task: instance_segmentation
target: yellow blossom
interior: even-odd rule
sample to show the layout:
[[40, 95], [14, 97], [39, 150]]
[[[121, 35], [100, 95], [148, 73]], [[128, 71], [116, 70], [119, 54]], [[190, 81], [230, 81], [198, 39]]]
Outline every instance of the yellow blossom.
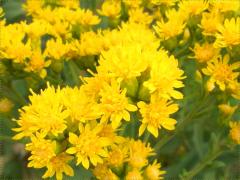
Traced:
[[130, 115], [128, 111], [132, 112], [137, 110], [136, 106], [131, 104], [128, 102], [128, 98], [126, 96], [126, 89], [122, 90], [120, 90], [120, 84], [116, 81], [112, 81], [110, 85], [106, 84], [100, 92], [100, 96], [101, 96], [100, 100], [100, 104], [103, 115], [101, 119], [101, 123], [107, 121], [109, 117], [113, 127], [114, 128], [115, 128], [119, 126], [122, 119], [127, 120], [125, 121], [130, 121]]
[[140, 171], [136, 169], [133, 170], [127, 173], [127, 174], [125, 178], [127, 180], [143, 180], [143, 178]]
[[230, 124], [230, 128], [231, 128], [230, 132], [230, 136], [233, 141], [237, 144], [240, 144], [240, 123], [238, 122], [231, 121]]
[[220, 11], [220, 12], [235, 11], [239, 10], [240, 6], [240, 4], [238, 0], [230, 0], [232, 1], [226, 0], [210, 0], [210, 2], [213, 7], [213, 9]]
[[159, 163], [157, 163], [156, 159], [153, 163], [153, 164], [147, 166], [145, 170], [144, 169], [144, 174], [146, 178], [146, 179], [151, 180], [160, 180], [164, 178], [161, 176], [167, 172], [165, 171], [160, 170], [161, 166], [161, 164]]
[[76, 18], [75, 16], [77, 23], [78, 23], [84, 26], [91, 26], [99, 24], [101, 20], [100, 20], [98, 16], [94, 15], [92, 11], [88, 9], [77, 9], [76, 12]]
[[127, 7], [128, 6], [130, 8], [136, 8], [140, 7], [141, 3], [142, 5], [142, 0], [123, 0], [123, 1]]
[[178, 110], [178, 106], [177, 104], [173, 104], [165, 99], [158, 99], [152, 96], [150, 104], [147, 104], [143, 102], [138, 102], [138, 107], [140, 108], [140, 112], [142, 116], [142, 123], [139, 129], [139, 135], [142, 135], [146, 128], [152, 134], [156, 137], [158, 137], [158, 129], [162, 129], [160, 128], [162, 127], [168, 130], [173, 130], [175, 129], [175, 125], [177, 122], [176, 120], [169, 117], [170, 115], [174, 113]]
[[62, 96], [59, 88], [56, 90], [55, 88], [48, 85], [46, 89], [41, 91], [40, 96], [32, 92], [33, 95], [29, 97], [31, 104], [23, 107], [21, 111], [20, 118], [17, 122], [20, 127], [13, 129], [20, 133], [15, 137], [20, 139], [26, 135], [33, 133], [39, 130], [46, 136], [48, 133], [52, 134], [56, 136], [64, 131], [67, 127], [66, 123], [66, 119], [69, 115], [69, 111], [63, 106]]
[[60, 0], [60, 4], [65, 7], [75, 9], [79, 8], [79, 4], [80, 6], [79, 1], [80, 0]]
[[239, 75], [239, 72], [233, 72], [236, 70], [239, 68], [240, 68], [240, 63], [238, 62], [232, 64], [228, 64], [229, 62], [229, 56], [225, 55], [223, 59], [220, 56], [212, 61], [210, 61], [207, 63], [207, 67], [202, 69], [202, 71], [205, 75], [210, 76], [210, 79], [208, 81], [208, 85], [209, 89], [207, 90], [211, 91], [215, 87], [215, 83], [219, 86], [220, 90], [224, 91], [227, 88], [235, 81]]
[[121, 80], [125, 80], [133, 78], [141, 75], [141, 72], [145, 71], [148, 66], [148, 59], [150, 55], [151, 52], [148, 52], [141, 49], [140, 45], [135, 44], [133, 45], [127, 45], [129, 46], [124, 45], [116, 46], [111, 48], [107, 51], [103, 51], [100, 58], [99, 63], [100, 66], [97, 68], [104, 72], [108, 73], [110, 77], [114, 77], [119, 79]]
[[43, 176], [43, 178], [45, 178], [52, 177], [56, 172], [56, 179], [58, 180], [62, 180], [63, 178], [63, 173], [64, 173], [69, 176], [73, 176], [74, 174], [72, 167], [69, 164], [68, 166], [68, 161], [69, 161], [73, 158], [65, 153], [61, 153], [51, 158], [49, 162], [48, 161], [47, 166], [46, 164], [47, 170]]
[[231, 18], [230, 20], [228, 19], [225, 20], [223, 25], [219, 25], [218, 28], [218, 32], [216, 35], [216, 40], [214, 44], [217, 47], [229, 47], [240, 44], [240, 17], [236, 18]]
[[151, 63], [150, 78], [150, 79], [144, 82], [144, 86], [147, 87], [150, 92], [151, 93], [155, 93], [160, 97], [166, 98], [169, 99], [172, 97], [177, 99], [181, 99], [183, 98], [183, 94], [178, 91], [175, 90], [175, 88], [180, 88], [184, 86], [182, 81], [181, 80], [186, 77], [183, 76], [184, 71], [178, 68], [178, 61], [172, 56], [169, 57], [164, 51], [160, 51], [156, 54], [156, 58], [153, 59]]
[[179, 3], [179, 7], [180, 11], [184, 12], [185, 14], [192, 15], [197, 15], [199, 14], [208, 8], [209, 4], [209, 2], [205, 0], [181, 0]]
[[98, 13], [104, 16], [106, 16], [113, 19], [116, 18], [118, 18], [120, 16], [121, 8], [121, 1], [117, 0], [107, 0], [105, 1], [104, 1], [102, 5], [100, 10], [98, 10]]
[[215, 58], [219, 55], [219, 49], [215, 48], [213, 45], [213, 44], [206, 43], [201, 45], [197, 43], [196, 43], [194, 47], [195, 48], [191, 50], [194, 52], [194, 58], [200, 63], [205, 63]]
[[218, 26], [221, 22], [220, 14], [216, 11], [213, 11], [209, 13], [203, 13], [202, 15], [201, 24], [199, 26], [203, 29], [202, 33], [207, 36], [214, 36], [217, 31], [217, 28]]
[[98, 163], [103, 163], [103, 158], [108, 156], [108, 152], [106, 148], [111, 144], [111, 141], [107, 138], [98, 136], [98, 134], [101, 130], [102, 126], [97, 126], [93, 128], [92, 129], [88, 123], [86, 126], [84, 126], [80, 124], [79, 127], [80, 135], [78, 136], [75, 134], [70, 132], [69, 135], [69, 142], [73, 145], [65, 151], [70, 154], [76, 154], [77, 160], [77, 165], [82, 164], [84, 168], [88, 169], [90, 165], [90, 161], [95, 167]]
[[50, 140], [44, 139], [44, 135], [39, 133], [37, 133], [36, 136], [31, 136], [31, 142], [27, 144], [26, 145], [26, 150], [30, 151], [31, 152], [31, 156], [27, 159], [31, 162], [28, 163], [28, 167], [40, 168], [45, 167], [48, 163], [55, 155], [56, 146], [56, 142]]
[[11, 109], [12, 109], [14, 105], [13, 102], [6, 98], [1, 98], [0, 101], [0, 113], [5, 113], [11, 111]]
[[226, 115], [231, 116], [235, 111], [238, 107], [239, 106], [232, 106], [228, 104], [221, 104], [219, 105], [218, 106], [218, 107], [223, 114]]
[[97, 179], [101, 180], [105, 179], [106, 180], [117, 180], [119, 179], [116, 174], [114, 174], [110, 168], [108, 168], [106, 164], [97, 164], [97, 166], [93, 169], [93, 173], [96, 177]]
[[139, 140], [135, 141], [133, 139], [128, 141], [130, 142], [128, 143], [129, 147], [129, 158], [127, 160], [129, 164], [132, 168], [140, 169], [146, 165], [148, 164], [148, 157], [154, 155], [153, 150], [150, 146], [149, 144], [146, 144]]
[[157, 34], [158, 34], [160, 38], [166, 40], [170, 38], [178, 35], [182, 33], [185, 27], [186, 23], [184, 22], [185, 20], [185, 18], [180, 11], [176, 11], [175, 9], [170, 9], [166, 14], [166, 15], [168, 18], [169, 19], [165, 22], [162, 18], [161, 21], [157, 21], [156, 25], [154, 26], [153, 27]]
[[144, 12], [143, 8], [137, 8], [135, 9], [130, 9], [129, 12], [129, 22], [141, 23], [144, 24], [148, 25], [153, 21], [153, 17], [149, 14], [150, 13]]

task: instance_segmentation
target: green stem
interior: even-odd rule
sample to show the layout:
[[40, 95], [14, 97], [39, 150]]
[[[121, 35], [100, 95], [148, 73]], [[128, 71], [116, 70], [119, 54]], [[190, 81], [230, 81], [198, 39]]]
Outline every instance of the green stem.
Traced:
[[79, 85], [80, 84], [80, 80], [78, 72], [79, 68], [78, 67], [73, 61], [69, 61], [69, 68], [72, 75], [73, 80], [75, 85]]
[[208, 165], [223, 153], [223, 151], [221, 150], [216, 151], [218, 152], [214, 152], [209, 155], [208, 155], [201, 161], [191, 170], [186, 174], [185, 173], [184, 177], [181, 178], [185, 180], [190, 180], [206, 167]]
[[149, 139], [150, 135], [149, 131], [145, 131], [147, 132], [144, 134], [143, 142], [147, 142]]

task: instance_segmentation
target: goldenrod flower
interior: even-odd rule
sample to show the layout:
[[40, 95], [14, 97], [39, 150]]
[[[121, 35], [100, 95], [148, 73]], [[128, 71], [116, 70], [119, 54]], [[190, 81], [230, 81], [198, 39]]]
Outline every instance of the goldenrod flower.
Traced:
[[134, 78], [141, 75], [141, 72], [145, 71], [147, 69], [148, 65], [148, 59], [150, 55], [151, 52], [149, 52], [142, 50], [141, 46], [136, 44], [132, 45], [124, 45], [116, 46], [111, 48], [107, 51], [103, 51], [100, 58], [99, 63], [100, 66], [97, 68], [104, 72], [108, 73], [110, 77], [113, 77], [121, 80], [125, 80], [129, 79]]
[[108, 156], [108, 152], [106, 148], [111, 144], [111, 140], [105, 137], [101, 137], [97, 134], [101, 131], [102, 126], [97, 126], [93, 128], [88, 124], [84, 126], [80, 124], [79, 127], [80, 135], [78, 136], [75, 134], [70, 132], [69, 135], [69, 142], [73, 145], [65, 151], [70, 154], [76, 154], [77, 160], [77, 165], [82, 164], [84, 168], [88, 169], [90, 165], [90, 161], [95, 167], [98, 163], [103, 163], [103, 158]]
[[63, 6], [68, 8], [75, 9], [79, 8], [80, 4], [79, 5], [79, 0], [66, 0], [68, 1], [64, 0], [60, 0], [60, 2], [59, 3]]
[[238, 107], [239, 106], [232, 106], [228, 104], [221, 104], [219, 105], [218, 106], [218, 107], [223, 114], [228, 116], [232, 116], [235, 111]]
[[93, 169], [93, 173], [96, 177], [96, 178], [100, 180], [104, 179], [109, 180], [119, 180], [119, 179], [116, 174], [114, 174], [110, 168], [108, 168], [106, 164], [97, 164], [97, 166]]
[[120, 16], [121, 8], [121, 1], [117, 0], [108, 0], [104, 1], [102, 5], [100, 10], [98, 10], [98, 13], [104, 16], [106, 16], [113, 19], [118, 18]]
[[31, 156], [27, 159], [31, 162], [28, 163], [28, 167], [41, 168], [46, 166], [49, 162], [56, 154], [55, 153], [56, 147], [56, 143], [57, 142], [45, 139], [44, 138], [45, 135], [37, 132], [36, 136], [31, 136], [31, 142], [27, 144], [26, 145], [26, 150], [30, 151], [31, 152]]
[[165, 5], [169, 7], [170, 6], [174, 6], [175, 4], [178, 0], [149, 0], [150, 2], [151, 3], [155, 5]]
[[88, 9], [77, 9], [75, 12], [77, 13], [75, 14], [76, 16], [75, 18], [77, 23], [78, 23], [84, 26], [91, 26], [99, 24], [101, 20], [100, 20], [98, 16], [94, 15], [92, 11]]
[[49, 56], [47, 57], [52, 58], [56, 60], [60, 60], [60, 58], [61, 58], [68, 52], [69, 48], [67, 45], [63, 44], [62, 39], [60, 38], [55, 39], [57, 40], [52, 39], [47, 41], [45, 50], [44, 51], [45, 56]]
[[132, 168], [140, 169], [146, 165], [148, 164], [148, 157], [154, 155], [153, 150], [150, 146], [149, 144], [146, 144], [139, 140], [135, 141], [132, 139], [128, 141], [129, 151], [129, 159], [128, 157], [127, 161]]
[[216, 35], [216, 40], [214, 44], [217, 47], [229, 47], [240, 44], [240, 17], [236, 18], [231, 18], [230, 20], [228, 19], [225, 20], [223, 25], [219, 25], [218, 28], [218, 32]]
[[10, 112], [14, 105], [13, 102], [6, 98], [1, 98], [0, 101], [0, 113], [3, 113]]
[[125, 178], [127, 180], [143, 180], [143, 178], [141, 174], [140, 170], [134, 169], [132, 171], [128, 172]]
[[226, 0], [211, 0], [210, 3], [212, 5], [214, 10], [217, 10], [221, 12], [234, 11], [235, 11], [239, 10], [240, 6], [240, 4], [238, 0], [230, 0], [232, 1]]
[[103, 113], [103, 115], [101, 119], [101, 123], [107, 121], [109, 117], [113, 127], [114, 128], [115, 128], [119, 126], [122, 119], [127, 120], [125, 121], [130, 121], [130, 115], [128, 111], [132, 112], [137, 110], [136, 106], [131, 104], [128, 102], [128, 98], [126, 96], [126, 89], [122, 90], [120, 90], [120, 84], [116, 81], [112, 81], [110, 85], [106, 84], [100, 92], [100, 97], [101, 95], [100, 102], [101, 110]]
[[232, 139], [236, 144], [240, 144], [240, 122], [237, 122], [231, 121], [229, 125], [231, 129], [230, 132], [230, 136]]
[[170, 9], [166, 14], [166, 15], [168, 18], [168, 19], [165, 23], [163, 19], [161, 21], [157, 21], [156, 25], [154, 26], [153, 27], [156, 32], [159, 36], [160, 38], [166, 40], [172, 37], [174, 37], [182, 33], [185, 27], [186, 23], [185, 22], [184, 23], [185, 19], [181, 12], [179, 11], [174, 10], [176, 9]]
[[210, 91], [215, 88], [215, 83], [219, 86], [220, 90], [224, 91], [227, 88], [235, 81], [239, 75], [239, 72], [235, 72], [233, 71], [239, 68], [240, 68], [240, 63], [238, 62], [232, 64], [228, 64], [229, 62], [229, 56], [225, 55], [223, 59], [220, 57], [217, 58], [207, 63], [207, 67], [202, 69], [202, 71], [205, 75], [210, 76], [210, 79], [208, 81], [208, 90]]
[[163, 175], [167, 172], [165, 171], [160, 170], [161, 166], [161, 164], [159, 163], [157, 163], [156, 159], [153, 163], [153, 164], [147, 166], [145, 170], [144, 171], [144, 177], [145, 177], [149, 180], [158, 180], [163, 179], [162, 175]]
[[194, 52], [194, 58], [200, 63], [205, 63], [215, 58], [219, 55], [219, 49], [215, 48], [213, 45], [213, 44], [206, 43], [201, 45], [197, 43], [196, 43], [194, 47], [195, 48], [191, 50]]
[[56, 179], [58, 180], [62, 180], [63, 178], [63, 173], [64, 173], [69, 176], [73, 176], [74, 174], [72, 167], [69, 164], [68, 166], [68, 161], [72, 160], [72, 157], [68, 155], [65, 153], [61, 153], [51, 158], [49, 162], [48, 161], [47, 166], [46, 164], [47, 170], [43, 176], [43, 178], [45, 178], [52, 177], [55, 173], [56, 175]]
[[175, 90], [175, 88], [180, 88], [184, 86], [182, 81], [181, 80], [185, 78], [183, 75], [184, 71], [178, 68], [178, 61], [172, 56], [169, 57], [166, 52], [162, 51], [159, 51], [156, 55], [156, 56], [152, 61], [151, 63], [150, 78], [148, 81], [144, 82], [144, 86], [148, 88], [150, 92], [151, 93], [155, 93], [160, 97], [166, 98], [169, 99], [172, 97], [178, 99], [182, 99], [183, 97], [182, 93], [179, 93], [181, 92]]
[[20, 127], [13, 130], [20, 132], [15, 138], [21, 138], [32, 133], [36, 133], [39, 129], [45, 136], [49, 133], [55, 136], [62, 133], [67, 127], [66, 123], [66, 119], [69, 115], [69, 111], [63, 106], [62, 96], [59, 88], [56, 90], [55, 88], [48, 85], [46, 89], [41, 91], [40, 96], [32, 92], [33, 95], [29, 97], [31, 104], [23, 107], [21, 111], [20, 118], [17, 122]]
[[179, 3], [179, 7], [180, 11], [181, 11], [189, 15], [197, 15], [199, 14], [208, 8], [209, 4], [209, 2], [205, 0], [181, 0]]
[[232, 96], [237, 99], [240, 100], [240, 83], [236, 81], [235, 81], [229, 85], [229, 89], [231, 93]]
[[153, 21], [153, 17], [148, 13], [143, 11], [145, 10], [142, 8], [137, 8], [135, 9], [130, 9], [128, 13], [129, 13], [129, 22], [140, 23], [148, 25]]
[[203, 29], [202, 33], [207, 36], [214, 36], [217, 32], [218, 28], [217, 28], [221, 22], [220, 14], [216, 11], [213, 11], [209, 13], [203, 13], [202, 15], [201, 24], [199, 26]]
[[87, 95], [81, 88], [70, 88], [68, 87], [61, 90], [62, 94], [63, 103], [66, 108], [68, 110], [71, 120], [74, 122], [78, 121], [84, 123], [91, 120], [95, 120], [101, 117], [100, 107], [99, 106], [93, 97], [92, 98], [88, 96]]
[[142, 123], [139, 129], [139, 135], [141, 136], [147, 127], [148, 131], [156, 137], [158, 137], [158, 129], [162, 129], [160, 128], [162, 127], [168, 130], [173, 130], [175, 129], [175, 125], [177, 122], [176, 120], [169, 117], [170, 115], [174, 113], [178, 110], [178, 106], [177, 104], [173, 104], [165, 99], [160, 99], [153, 97], [152, 96], [151, 101], [149, 104], [147, 104], [143, 102], [138, 102], [138, 107], [140, 108], [140, 112], [142, 116]]
[[123, 0], [123, 1], [125, 4], [126, 5], [130, 8], [136, 8], [140, 7], [141, 3], [142, 5], [142, 0]]

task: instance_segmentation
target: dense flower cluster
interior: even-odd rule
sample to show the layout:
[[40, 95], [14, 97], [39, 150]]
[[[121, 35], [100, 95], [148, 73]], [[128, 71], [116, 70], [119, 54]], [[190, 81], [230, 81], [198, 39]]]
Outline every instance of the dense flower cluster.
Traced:
[[[177, 51], [179, 46], [186, 46], [191, 53], [188, 57], [196, 60], [199, 75], [206, 84], [208, 93], [219, 90], [236, 99], [240, 99], [240, 90], [239, 75], [240, 61], [232, 55], [234, 49], [240, 46], [240, 16], [234, 14], [240, 7], [238, 1], [227, 2], [223, 0], [213, 1], [201, 0], [197, 1], [179, 0], [105, 0], [95, 12], [81, 7], [79, 0], [68, 0], [44, 1], [27, 0], [23, 7], [27, 14], [28, 19], [19, 23], [9, 24], [5, 21], [3, 12], [0, 8], [0, 59], [11, 62], [13, 66], [25, 73], [32, 73], [44, 80], [49, 81], [52, 70], [60, 74], [63, 70], [63, 64], [68, 62], [81, 64], [83, 75], [74, 78], [81, 82], [81, 86], [76, 87], [47, 85], [46, 89], [36, 93], [32, 89], [29, 98], [29, 104], [24, 106], [19, 110], [20, 116], [16, 122], [19, 126], [13, 129], [17, 133], [13, 138], [17, 140], [24, 138], [28, 140], [26, 150], [30, 152], [28, 167], [37, 168], [48, 168], [42, 178], [51, 177], [56, 174], [56, 179], [62, 179], [64, 174], [71, 176], [75, 175], [71, 164], [81, 165], [86, 169], [90, 169], [97, 179], [118, 179], [122, 176], [126, 179], [161, 179], [165, 171], [161, 170], [161, 164], [155, 160], [150, 162], [149, 157], [156, 155], [149, 142], [144, 142], [142, 136], [153, 135], [154, 139], [161, 138], [160, 134], [175, 130], [178, 121], [171, 116], [179, 110], [179, 101], [185, 97], [181, 90], [184, 86], [185, 74]], [[138, 139], [126, 137], [119, 132], [135, 121], [139, 122], [136, 126], [138, 133]], [[239, 124], [235, 122], [230, 122], [230, 137], [239, 144]], [[107, 19], [108, 28], [99, 28], [102, 23]], [[219, 109], [225, 109], [224, 105]]]

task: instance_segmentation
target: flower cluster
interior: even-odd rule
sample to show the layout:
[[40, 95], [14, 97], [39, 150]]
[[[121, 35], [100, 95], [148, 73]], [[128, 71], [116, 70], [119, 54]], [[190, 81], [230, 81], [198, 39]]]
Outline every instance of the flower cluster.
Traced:
[[[26, 20], [11, 24], [3, 18], [4, 14], [0, 7], [0, 60], [16, 71], [25, 76], [28, 84], [34, 78], [47, 84], [43, 90], [31, 90], [29, 97], [29, 103], [19, 110], [19, 118], [14, 120], [18, 126], [13, 129], [17, 134], [13, 137], [15, 140], [26, 139], [26, 150], [30, 152], [28, 166], [35, 168], [48, 168], [42, 178], [55, 176], [59, 180], [63, 179], [63, 175], [74, 176], [73, 164], [91, 170], [96, 179], [115, 179], [124, 178], [128, 180], [137, 179], [162, 179], [165, 171], [161, 170], [161, 164], [149, 158], [156, 155], [151, 143], [147, 141], [149, 137], [157, 141], [161, 138], [161, 134], [168, 133], [175, 130], [177, 123], [174, 113], [178, 112], [181, 106], [179, 102], [184, 98], [183, 88], [187, 77], [183, 65], [190, 58], [196, 60], [197, 73], [202, 84], [206, 86], [207, 93], [222, 93], [225, 97], [218, 109], [227, 112], [225, 104], [229, 103], [230, 98], [240, 99], [240, 92], [239, 73], [240, 63], [237, 54], [240, 43], [240, 18], [237, 12], [240, 7], [238, 0], [230, 2], [222, 0], [215, 1], [201, 0], [196, 1], [182, 0], [107, 0], [100, 3], [97, 9], [91, 10], [83, 7], [79, 0], [61, 0], [47, 1], [26, 0], [23, 6], [27, 16]], [[230, 137], [239, 145], [239, 122], [230, 122]], [[5, 98], [0, 105], [3, 112], [9, 111], [11, 104]], [[137, 135], [125, 136], [128, 126], [137, 129]], [[69, 73], [73, 76], [75, 88], [64, 82], [69, 78]], [[56, 81], [59, 86], [49, 85]]]

